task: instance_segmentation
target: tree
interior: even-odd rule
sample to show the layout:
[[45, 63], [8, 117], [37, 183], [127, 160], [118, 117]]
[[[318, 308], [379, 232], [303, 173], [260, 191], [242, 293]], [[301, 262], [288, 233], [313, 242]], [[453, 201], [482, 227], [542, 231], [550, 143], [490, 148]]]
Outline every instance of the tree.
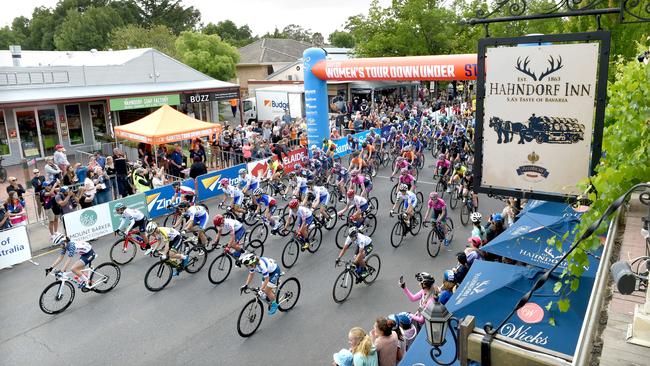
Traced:
[[90, 7], [83, 14], [73, 9], [69, 10], [64, 22], [57, 29], [54, 36], [54, 42], [57, 49], [62, 50], [79, 50], [104, 49], [108, 43], [108, 39], [111, 31], [115, 28], [123, 26], [124, 24], [117, 11], [110, 7], [102, 7], [100, 8]]
[[283, 35], [279, 38], [284, 38], [291, 39], [304, 42], [311, 43], [312, 39], [312, 33], [310, 29], [306, 29], [301, 26], [294, 24], [290, 24], [283, 28], [281, 34]]
[[109, 39], [109, 46], [114, 49], [141, 48], [154, 48], [162, 52], [171, 57], [176, 58], [176, 53], [175, 42], [177, 37], [164, 25], [156, 25], [149, 29], [133, 24], [114, 29], [111, 33]]
[[54, 42], [54, 35], [56, 27], [58, 23], [51, 9], [43, 7], [39, 7], [34, 9], [30, 23], [29, 36], [26, 42], [25, 48], [33, 50], [54, 50], [55, 47]]
[[184, 31], [194, 30], [200, 21], [201, 15], [199, 10], [191, 6], [187, 7], [183, 7], [180, 0], [136, 0], [136, 4], [139, 6], [145, 26], [150, 27], [156, 24], [166, 25], [173, 33], [177, 35]]
[[223, 21], [219, 21], [216, 25], [212, 23], [208, 23], [202, 30], [203, 33], [208, 34], [217, 34], [222, 40], [227, 42], [236, 47], [241, 47], [251, 43], [256, 39], [253, 35], [251, 30], [247, 24], [240, 27], [230, 20]]
[[317, 32], [312, 35], [311, 42], [314, 45], [318, 47], [322, 47], [324, 44], [324, 39], [323, 35], [319, 32]]
[[223, 41], [218, 35], [211, 35], [195, 32], [182, 32], [176, 41], [176, 48], [180, 61], [218, 80], [230, 80], [236, 77], [235, 65], [239, 60], [239, 54], [236, 48]]
[[338, 30], [333, 32], [329, 35], [328, 40], [330, 44], [336, 47], [349, 48], [354, 48], [356, 42], [353, 36], [348, 32]]

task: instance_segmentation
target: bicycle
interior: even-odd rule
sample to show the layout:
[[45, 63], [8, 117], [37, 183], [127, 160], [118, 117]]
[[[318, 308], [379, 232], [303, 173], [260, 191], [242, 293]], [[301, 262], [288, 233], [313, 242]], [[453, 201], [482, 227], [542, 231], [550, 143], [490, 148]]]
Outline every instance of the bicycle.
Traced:
[[287, 200], [287, 196], [284, 193], [287, 187], [289, 182], [287, 177], [280, 177], [279, 181], [275, 181], [267, 180], [262, 181], [262, 185], [264, 185], [265, 192], [269, 195], [273, 197], [281, 197], [285, 201]]
[[[219, 284], [226, 280], [231, 272], [233, 260], [237, 260], [233, 254], [233, 250], [226, 245], [221, 246], [219, 243], [216, 243], [216, 249], [223, 248], [223, 252], [214, 259], [211, 263], [208, 270], [208, 278], [211, 283], [215, 284]], [[262, 244], [254, 240], [249, 243], [244, 249], [246, 251], [253, 252], [259, 257], [263, 256], [264, 248]], [[251, 248], [254, 250], [247, 250]]]
[[[406, 213], [398, 212], [398, 220], [393, 227], [391, 231], [391, 245], [395, 248], [400, 246], [405, 236], [410, 232], [414, 236], [418, 235], [421, 228], [422, 222], [422, 216], [420, 211], [414, 211], [413, 215], [410, 220], [409, 224], [407, 226], [406, 219]], [[393, 214], [390, 215], [392, 218]]]
[[[365, 235], [369, 236], [373, 235], [376, 229], [377, 225], [377, 219], [375, 215], [371, 213], [367, 212], [362, 212], [362, 225], [360, 228], [360, 232]], [[335, 238], [336, 246], [340, 249], [342, 249], [348, 235], [348, 228], [356, 224], [351, 220], [351, 212], [347, 218], [346, 224], [342, 225], [337, 231]]]
[[[174, 227], [180, 218], [182, 219], [183, 215], [178, 207], [179, 202], [175, 204], [170, 204], [166, 206], [167, 210], [173, 209], [174, 211], [166, 216], [163, 222], [163, 226], [168, 227]], [[209, 210], [207, 205], [200, 203], [196, 204], [202, 206], [206, 211], [209, 215]]]
[[[81, 286], [81, 281], [78, 276], [71, 271], [67, 272], [46, 273], [53, 276], [57, 279], [45, 288], [41, 294], [39, 300], [39, 308], [45, 313], [51, 315], [60, 313], [66, 310], [73, 302], [75, 295], [75, 285]], [[120, 268], [116, 264], [109, 262], [102, 263], [93, 269], [92, 262], [80, 271], [90, 279], [87, 285], [80, 288], [82, 292], [92, 291], [98, 293], [106, 293], [113, 289], [118, 284], [121, 274]], [[48, 298], [54, 298], [54, 303], [51, 308], [47, 303]], [[58, 308], [52, 308], [55, 306], [61, 306]]]
[[[356, 272], [356, 266], [352, 260], [346, 260], [342, 265], [340, 261], [336, 266], [344, 265], [345, 269], [338, 275], [335, 281], [332, 294], [335, 302], [340, 303], [344, 302], [349, 296], [352, 290], [353, 285], [363, 282], [367, 285], [371, 285], [377, 278], [381, 267], [381, 261], [378, 255], [374, 254], [367, 255], [372, 252], [372, 244], [368, 249], [364, 248], [366, 251], [365, 265], [366, 264], [365, 272], [363, 275]], [[342, 293], [337, 293], [337, 289], [341, 289]]]
[[[207, 260], [207, 253], [204, 247], [198, 245], [198, 236], [191, 237], [183, 237], [180, 250], [181, 253], [190, 257], [187, 266], [183, 266], [181, 261], [176, 259], [168, 258], [152, 265], [146, 272], [144, 280], [145, 287], [150, 291], [155, 292], [160, 291], [166, 287], [171, 280], [174, 268], [179, 272], [186, 271], [192, 274], [201, 270]], [[170, 248], [170, 251], [175, 250]]]
[[319, 224], [315, 223], [310, 226], [306, 239], [299, 240], [297, 235], [295, 232], [290, 240], [286, 243], [282, 252], [282, 262], [284, 267], [291, 268], [297, 262], [300, 252], [304, 251], [303, 246], [303, 241], [306, 240], [309, 244], [306, 250], [313, 254], [317, 252], [322, 242], [322, 232]]
[[[252, 292], [254, 294], [254, 298], [248, 301], [244, 306], [238, 317], [237, 328], [238, 334], [242, 337], [248, 337], [255, 333], [261, 324], [264, 314], [264, 309], [263, 302], [270, 304], [266, 296], [262, 297], [259, 288], [248, 288], [242, 290], [240, 294]], [[301, 287], [299, 281], [294, 277], [289, 278], [285, 281], [281, 281], [284, 274], [283, 271], [277, 281], [275, 295], [278, 308], [281, 312], [285, 312], [291, 310], [296, 304], [299, 298]]]
[[[119, 232], [122, 237], [117, 240], [111, 247], [109, 255], [112, 262], [119, 265], [124, 265], [129, 263], [134, 259], [138, 247], [143, 251], [148, 250], [145, 242], [138, 229], [134, 229], [126, 233]], [[150, 240], [149, 244], [150, 248], [155, 248], [147, 255], [154, 257], [159, 257], [160, 255], [159, 250], [162, 248], [157, 248], [158, 244], [158, 240], [153, 236], [148, 239]]]
[[[473, 193], [470, 191], [466, 197], [461, 197], [463, 201], [463, 206], [462, 204], [461, 210], [459, 214], [460, 216], [460, 220], [463, 226], [467, 226], [470, 220], [470, 215], [477, 210], [478, 207], [474, 207], [472, 200]], [[478, 203], [478, 197], [477, 200]]]
[[332, 205], [331, 206], [327, 206], [325, 210], [329, 218], [324, 218], [319, 209], [314, 210], [313, 214], [315, 219], [319, 224], [319, 225], [329, 231], [333, 229], [336, 225], [338, 221], [338, 217], [336, 207]]
[[[439, 253], [441, 245], [446, 238], [449, 246], [453, 238], [453, 234], [454, 227], [453, 220], [448, 217], [445, 220], [445, 225], [447, 230], [447, 234], [445, 237], [442, 223], [436, 221], [427, 237], [427, 242], [426, 240], [428, 254], [434, 259]], [[424, 222], [423, 226], [427, 227], [429, 226], [428, 222]]]

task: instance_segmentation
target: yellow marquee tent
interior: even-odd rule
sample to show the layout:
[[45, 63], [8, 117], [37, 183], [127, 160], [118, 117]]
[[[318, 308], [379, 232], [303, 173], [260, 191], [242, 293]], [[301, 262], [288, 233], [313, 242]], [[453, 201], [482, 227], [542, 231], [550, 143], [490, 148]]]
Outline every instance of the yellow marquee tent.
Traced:
[[116, 138], [122, 138], [133, 141], [156, 145], [192, 139], [197, 137], [210, 136], [221, 131], [222, 126], [219, 124], [204, 122], [191, 117], [184, 114], [167, 105], [165, 105], [154, 112], [147, 116], [126, 125], [118, 126], [114, 128]]

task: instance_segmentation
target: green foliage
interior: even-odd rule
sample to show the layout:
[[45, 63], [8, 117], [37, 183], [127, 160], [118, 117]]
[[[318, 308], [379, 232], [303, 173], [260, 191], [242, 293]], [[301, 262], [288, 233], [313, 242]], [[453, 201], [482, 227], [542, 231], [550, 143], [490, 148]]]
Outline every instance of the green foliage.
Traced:
[[58, 21], [52, 11], [52, 10], [44, 7], [40, 7], [34, 9], [30, 23], [29, 30], [29, 36], [23, 49], [38, 50], [55, 50], [54, 39], [55, 27], [63, 21]]
[[201, 17], [200, 11], [191, 6], [185, 7], [181, 5], [181, 1], [175, 0], [136, 0], [135, 2], [141, 10], [140, 14], [146, 27], [151, 27], [158, 24], [167, 26], [173, 33], [177, 35], [184, 31], [195, 30], [200, 21]]
[[353, 35], [348, 32], [338, 30], [333, 32], [329, 35], [328, 40], [331, 45], [336, 47], [349, 48], [354, 48], [356, 42]]
[[78, 50], [103, 49], [108, 43], [110, 32], [115, 28], [123, 26], [124, 23], [116, 10], [110, 7], [91, 7], [83, 13], [73, 9], [70, 9], [67, 14], [65, 20], [57, 29], [54, 36], [54, 42], [57, 49], [62, 50]]
[[124, 27], [117, 28], [112, 31], [110, 35], [109, 46], [114, 49], [141, 48], [153, 48], [159, 50], [167, 55], [176, 58], [176, 53], [175, 42], [177, 37], [164, 25], [155, 25], [151, 28], [147, 29], [140, 26], [131, 24]]
[[216, 25], [212, 23], [208, 23], [202, 30], [203, 33], [211, 35], [214, 34], [218, 35], [223, 40], [238, 48], [254, 42], [257, 38], [253, 36], [252, 31], [247, 24], [239, 27], [231, 20], [226, 20], [224, 21], [219, 21]]
[[237, 49], [225, 42], [218, 35], [210, 35], [194, 32], [182, 32], [176, 41], [176, 46], [177, 54], [182, 62], [218, 80], [232, 80], [235, 76], [235, 66], [239, 59], [239, 54]]

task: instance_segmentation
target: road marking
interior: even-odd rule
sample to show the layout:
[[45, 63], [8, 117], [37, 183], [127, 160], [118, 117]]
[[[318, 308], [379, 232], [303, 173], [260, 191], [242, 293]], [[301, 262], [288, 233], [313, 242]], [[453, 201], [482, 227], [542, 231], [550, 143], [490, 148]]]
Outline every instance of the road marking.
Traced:
[[55, 252], [61, 250], [57, 248], [58, 249], [53, 249], [49, 251], [42, 253], [32, 257], [32, 259], [37, 258], [54, 253]]
[[[423, 184], [434, 185], [437, 183], [422, 181], [419, 180], [415, 183], [419, 184]], [[391, 179], [389, 178], [391, 177], [378, 175], [374, 177], [376, 178], [380, 178]]]

